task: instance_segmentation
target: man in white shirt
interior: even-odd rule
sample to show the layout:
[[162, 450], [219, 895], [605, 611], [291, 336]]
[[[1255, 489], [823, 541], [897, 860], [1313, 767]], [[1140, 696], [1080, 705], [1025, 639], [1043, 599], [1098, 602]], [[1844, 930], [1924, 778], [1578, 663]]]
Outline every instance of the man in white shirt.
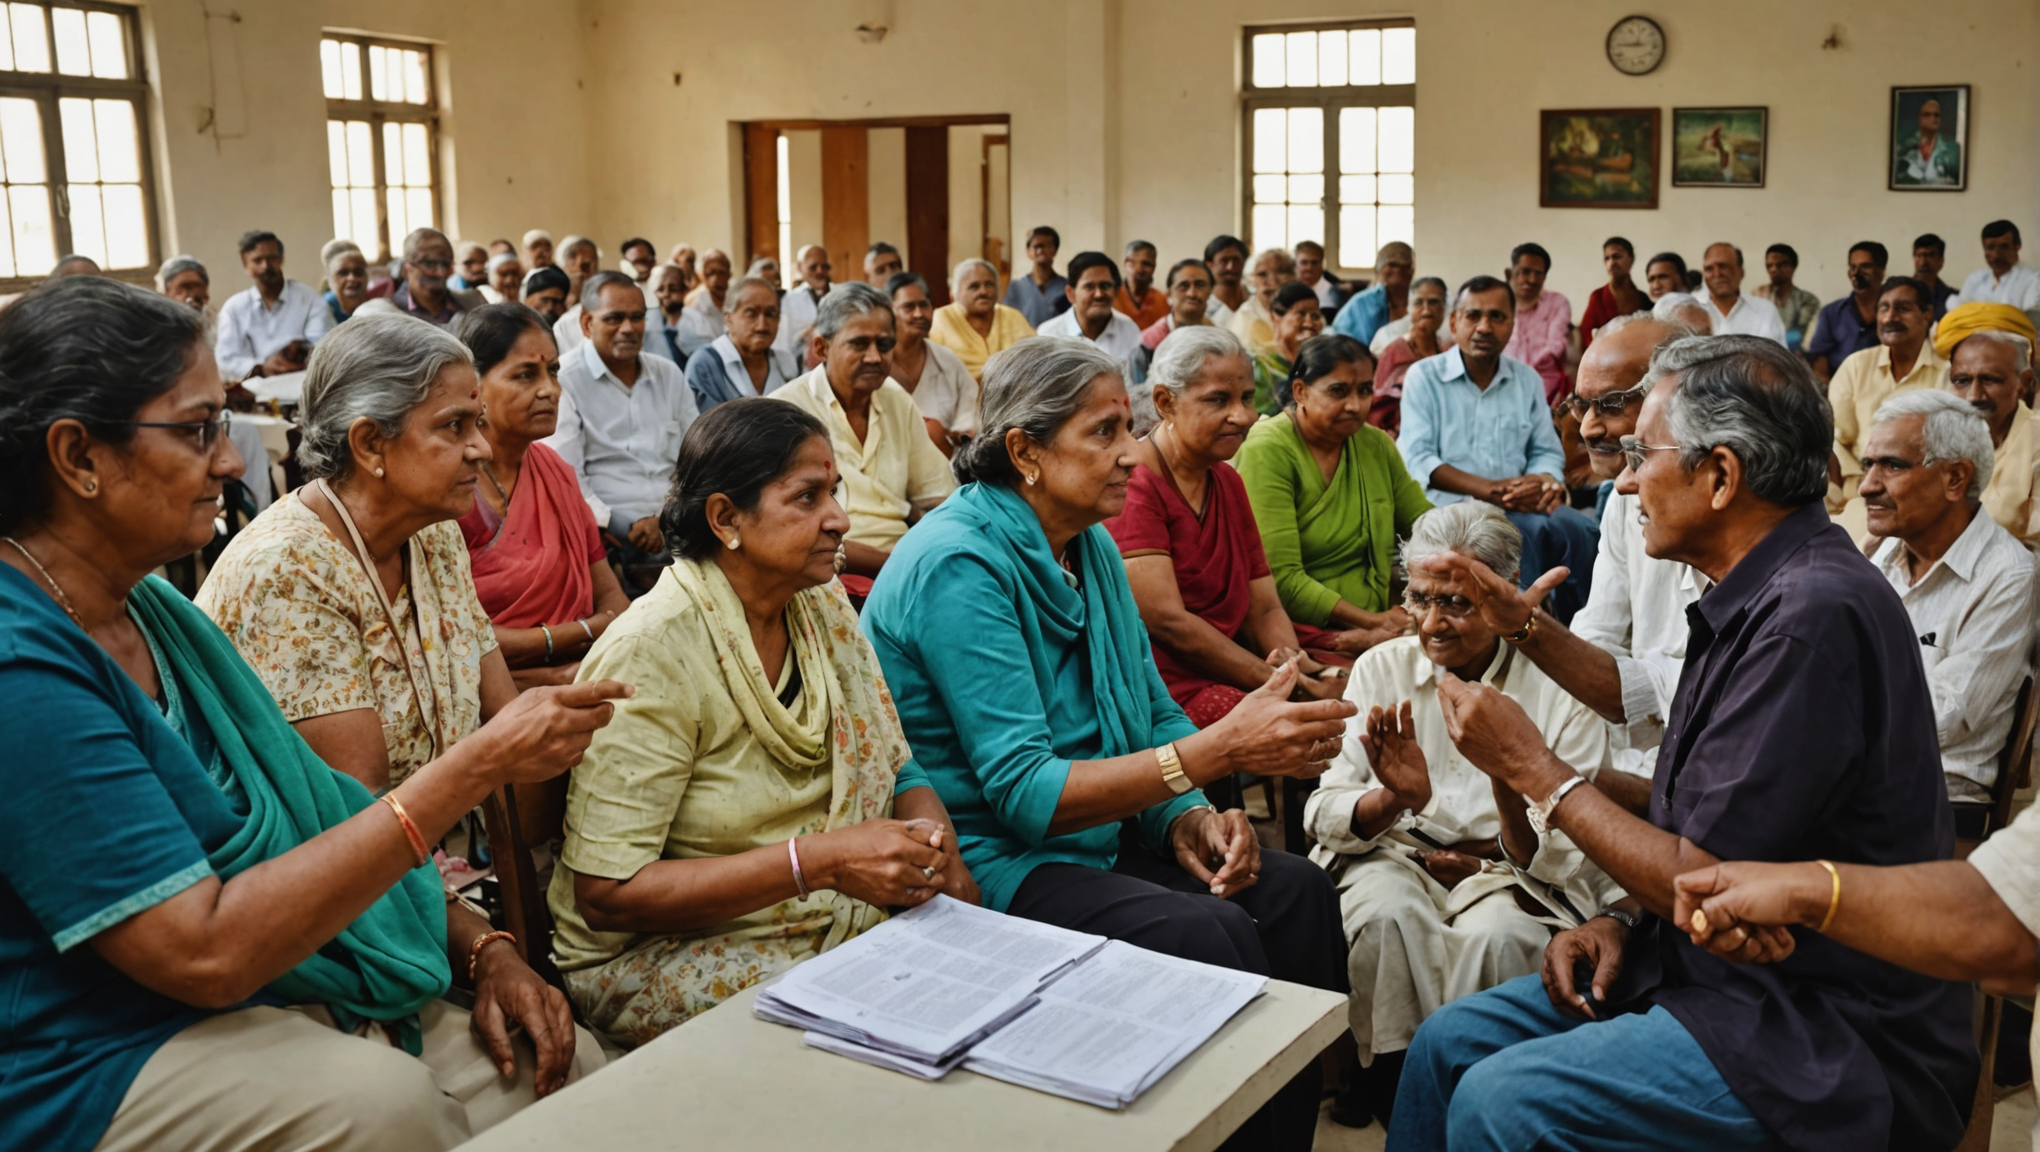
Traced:
[[1786, 332], [1778, 309], [1767, 300], [1742, 294], [1740, 288], [1744, 274], [1741, 250], [1727, 242], [1708, 246], [1704, 254], [1702, 274], [1707, 291], [1699, 300], [1709, 316], [1712, 335], [1753, 335], [1773, 340], [1782, 346], [1786, 345]]
[[228, 299], [219, 312], [216, 354], [222, 376], [229, 382], [303, 370], [312, 345], [331, 327], [331, 313], [321, 296], [308, 285], [284, 278], [284, 246], [274, 233], [257, 230], [242, 235], [238, 245], [243, 268], [255, 284]]
[[649, 281], [658, 264], [656, 250], [650, 241], [642, 237], [634, 237], [626, 240], [620, 250], [623, 265], [619, 270], [629, 273], [642, 290], [650, 291]]
[[[732, 262], [728, 254], [712, 247], [700, 259], [700, 284], [687, 295], [680, 325], [680, 339], [683, 362], [692, 358], [695, 352], [728, 332], [725, 317], [726, 298], [733, 276]], [[782, 347], [797, 362], [798, 354]]]
[[557, 432], [546, 441], [576, 472], [583, 495], [628, 575], [664, 563], [665, 543], [657, 520], [669, 493], [680, 440], [699, 412], [680, 366], [665, 358], [643, 354], [646, 308], [643, 293], [626, 273], [607, 271], [592, 276], [583, 291], [581, 324], [585, 341], [573, 352], [562, 356]]
[[2013, 723], [2015, 695], [2030, 668], [2035, 628], [2035, 557], [1980, 508], [1994, 461], [1988, 423], [1971, 406], [1943, 389], [1895, 394], [1876, 411], [1862, 455], [1862, 484], [1870, 534], [1882, 541], [1871, 557], [1899, 594], [1919, 638], [1932, 697], [1949, 797], [1958, 802], [1988, 803], [1998, 769], [1997, 758]]
[[683, 341], [682, 326], [685, 312], [686, 274], [677, 264], [663, 263], [655, 267], [641, 289], [646, 292], [648, 299], [646, 351], [665, 357], [684, 366], [688, 361], [682, 351]]
[[791, 353], [799, 363], [808, 348], [819, 305], [832, 286], [832, 264], [827, 250], [820, 245], [809, 244], [797, 253], [797, 263], [804, 282], [786, 292], [781, 305], [781, 328], [776, 347]]
[[1116, 297], [1120, 287], [1120, 275], [1116, 263], [1101, 251], [1078, 252], [1067, 265], [1065, 293], [1072, 307], [1042, 324], [1038, 334], [1045, 336], [1082, 338], [1093, 343], [1131, 372], [1134, 354], [1141, 348], [1141, 331], [1132, 319], [1117, 310]]
[[1986, 225], [1981, 232], [1986, 266], [1967, 277], [1958, 296], [1949, 300], [1947, 305], [1950, 309], [1962, 303], [1994, 302], [2008, 304], [2025, 312], [2040, 327], [2040, 271], [2019, 262], [2022, 240], [2017, 226], [2009, 220], [1998, 220]]

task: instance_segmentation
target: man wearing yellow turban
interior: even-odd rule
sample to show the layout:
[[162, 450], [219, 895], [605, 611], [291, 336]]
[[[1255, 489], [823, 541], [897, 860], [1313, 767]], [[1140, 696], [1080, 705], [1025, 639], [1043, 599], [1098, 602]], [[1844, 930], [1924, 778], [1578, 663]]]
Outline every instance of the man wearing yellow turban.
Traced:
[[2024, 311], [2007, 304], [1973, 303], [1956, 306], [1939, 322], [1934, 347], [1949, 360], [1949, 385], [1956, 395], [1974, 405], [1990, 424], [1996, 461], [1982, 503], [1993, 519], [2030, 548], [2040, 547], [2040, 504], [2034, 497], [2040, 486], [2040, 438], [2029, 403], [2036, 383], [2031, 361], [2037, 329]]

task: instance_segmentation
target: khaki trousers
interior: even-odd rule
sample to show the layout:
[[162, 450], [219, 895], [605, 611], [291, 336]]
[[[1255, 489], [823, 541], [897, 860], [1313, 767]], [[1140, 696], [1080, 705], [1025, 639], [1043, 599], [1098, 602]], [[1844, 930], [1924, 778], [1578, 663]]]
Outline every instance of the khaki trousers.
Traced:
[[[158, 1050], [131, 1085], [98, 1149], [103, 1152], [175, 1149], [185, 1152], [445, 1152], [534, 1101], [535, 1055], [519, 1036], [517, 1077], [503, 1078], [469, 1028], [469, 1012], [437, 1000], [422, 1010], [423, 1052], [416, 1059], [388, 1042], [379, 1028], [370, 1027], [366, 1037], [340, 1032], [320, 1005], [288, 1009], [256, 1007], [214, 1016], [175, 1035]], [[601, 1067], [606, 1058], [594, 1037], [578, 1027], [572, 1081]]]

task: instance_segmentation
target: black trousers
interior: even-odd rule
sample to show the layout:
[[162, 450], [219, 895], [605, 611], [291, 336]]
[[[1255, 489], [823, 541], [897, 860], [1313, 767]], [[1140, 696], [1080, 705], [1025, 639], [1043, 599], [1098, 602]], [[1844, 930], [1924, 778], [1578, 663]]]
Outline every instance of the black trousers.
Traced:
[[[1123, 837], [1117, 862], [1111, 872], [1069, 863], [1038, 866], [1022, 883], [1008, 907], [1010, 914], [1126, 942], [1161, 953], [1343, 993], [1348, 991], [1345, 943], [1336, 890], [1327, 874], [1304, 858], [1279, 851], [1263, 852], [1259, 882], [1229, 899], [1217, 898], [1171, 859], [1159, 859], [1130, 835]], [[1322, 1080], [1318, 1064], [1313, 1060], [1225, 1143], [1227, 1149], [1307, 1152], [1312, 1147]]]

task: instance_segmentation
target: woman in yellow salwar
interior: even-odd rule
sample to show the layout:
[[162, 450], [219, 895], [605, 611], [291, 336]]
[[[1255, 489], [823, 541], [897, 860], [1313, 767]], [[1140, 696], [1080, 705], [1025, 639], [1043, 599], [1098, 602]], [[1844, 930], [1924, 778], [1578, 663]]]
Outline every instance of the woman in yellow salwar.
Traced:
[[935, 310], [929, 340], [956, 353], [974, 379], [981, 379], [986, 361], [993, 355], [1037, 333], [1020, 311], [999, 302], [999, 276], [990, 262], [977, 257], [961, 261], [952, 272], [952, 302]]
[[805, 411], [765, 398], [720, 404], [691, 427], [680, 448], [674, 489], [660, 520], [677, 562], [601, 637], [582, 662], [581, 679], [599, 679], [627, 668], [638, 691], [572, 775], [562, 858], [548, 895], [557, 923], [554, 950], [572, 999], [589, 1025], [625, 1047], [636, 1047], [744, 989], [875, 926], [888, 905], [918, 905], [941, 891], [975, 903], [978, 891], [956, 853], [948, 814], [913, 760], [875, 658], [835, 577], [837, 552], [849, 520], [832, 495], [839, 481], [826, 429]]

